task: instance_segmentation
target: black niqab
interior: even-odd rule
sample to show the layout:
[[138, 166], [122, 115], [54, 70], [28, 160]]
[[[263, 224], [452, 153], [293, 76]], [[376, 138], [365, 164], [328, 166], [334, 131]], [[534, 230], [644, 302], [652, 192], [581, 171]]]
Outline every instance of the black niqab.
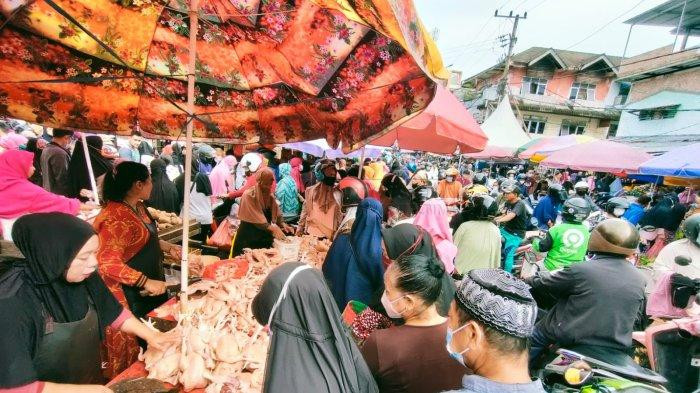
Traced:
[[147, 205], [159, 210], [173, 213], [177, 213], [180, 208], [180, 202], [175, 184], [168, 178], [166, 171], [167, 163], [161, 159], [153, 159], [150, 164], [153, 187]]
[[[78, 197], [82, 189], [91, 189], [91, 182], [86, 160], [85, 155], [85, 150], [83, 144], [77, 143], [69, 165], [69, 175], [71, 183], [71, 197]], [[113, 165], [112, 161], [102, 156], [103, 139], [98, 136], [87, 136], [86, 138], [93, 174], [96, 179], [112, 169]]]
[[[298, 273], [289, 283], [286, 297], [282, 300], [274, 314], [270, 327], [272, 334], [267, 360], [263, 392], [300, 392], [304, 391], [350, 393], [378, 392], [378, 388], [365, 361], [341, 320], [340, 313], [321, 273], [315, 269], [307, 269]], [[297, 267], [305, 265], [301, 263], [285, 263], [272, 271], [265, 280], [260, 291], [253, 301], [252, 306], [253, 314], [259, 323], [266, 324], [286, 280]]]

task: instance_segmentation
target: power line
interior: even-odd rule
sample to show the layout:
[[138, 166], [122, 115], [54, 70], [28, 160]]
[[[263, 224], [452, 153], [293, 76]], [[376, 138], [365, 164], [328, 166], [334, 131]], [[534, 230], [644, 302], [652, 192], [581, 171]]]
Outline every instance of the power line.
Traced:
[[543, 0], [541, 1], [537, 4], [535, 6], [531, 7], [529, 11], [531, 12], [543, 4], [547, 1], [549, 0]]
[[[473, 37], [472, 41], [467, 45], [471, 45], [476, 40], [487, 26], [494, 19], [490, 18], [489, 17], [486, 21], [477, 32]], [[496, 8], [499, 9], [503, 7], [511, 1], [512, 0], [505, 0], [502, 4]], [[453, 61], [456, 62], [460, 60], [464, 53], [463, 51], [458, 58], [457, 58]]]
[[636, 8], [640, 5], [647, 0], [641, 0], [631, 8], [619, 15], [603, 25], [581, 40], [570, 46], [566, 48], [567, 50], [578, 45], [579, 44], [587, 40], [608, 26]]

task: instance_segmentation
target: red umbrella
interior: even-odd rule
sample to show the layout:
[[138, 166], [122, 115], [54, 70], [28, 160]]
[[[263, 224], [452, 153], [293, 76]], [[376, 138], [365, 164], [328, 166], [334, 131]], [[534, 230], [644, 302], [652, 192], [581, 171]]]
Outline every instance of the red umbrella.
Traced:
[[551, 168], [569, 168], [575, 170], [581, 170], [603, 172], [613, 172], [615, 173], [636, 171], [641, 164], [652, 158], [652, 156], [642, 151], [627, 145], [607, 140], [600, 140], [584, 144], [576, 145], [554, 152], [539, 164]]
[[398, 146], [403, 149], [416, 150], [442, 154], [450, 154], [455, 152], [458, 146], [461, 153], [470, 152], [478, 152], [485, 148], [488, 138], [479, 125], [456, 97], [443, 87], [438, 85], [434, 99], [423, 112], [399, 126], [384, 134], [377, 139], [369, 140], [368, 144], [383, 146], [391, 146], [398, 141]]

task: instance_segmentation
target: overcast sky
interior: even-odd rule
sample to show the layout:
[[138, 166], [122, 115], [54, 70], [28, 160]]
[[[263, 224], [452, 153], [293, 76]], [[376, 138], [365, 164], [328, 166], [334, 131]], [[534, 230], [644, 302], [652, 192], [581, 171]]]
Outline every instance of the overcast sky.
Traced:
[[[519, 21], [515, 53], [537, 46], [622, 56], [629, 28], [624, 21], [662, 3], [667, 0], [413, 0], [422, 20], [429, 31], [438, 29], [437, 42], [445, 64], [449, 68], [463, 71], [463, 76], [468, 77], [493, 65], [506, 54], [507, 48], [501, 48], [496, 37], [508, 34], [512, 28], [512, 20], [493, 17], [495, 9], [500, 7], [500, 13], [506, 14], [511, 10], [521, 14], [528, 11], [527, 19]], [[632, 56], [673, 43], [674, 39], [668, 27], [634, 26], [626, 56]], [[698, 39], [690, 39], [689, 44], [698, 44]], [[604, 26], [604, 28], [590, 37], [585, 38]]]

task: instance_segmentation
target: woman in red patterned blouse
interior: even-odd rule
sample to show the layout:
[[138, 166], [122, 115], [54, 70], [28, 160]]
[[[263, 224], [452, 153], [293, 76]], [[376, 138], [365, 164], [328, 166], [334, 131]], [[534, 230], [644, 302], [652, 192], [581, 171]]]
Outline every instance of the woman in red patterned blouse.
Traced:
[[[166, 286], [162, 263], [163, 251], [170, 253], [173, 257], [180, 258], [181, 252], [180, 247], [158, 240], [156, 223], [147, 211], [143, 201], [149, 198], [153, 186], [147, 167], [139, 163], [131, 162], [123, 162], [106, 174], [103, 193], [106, 204], [97, 218], [94, 225], [99, 237], [100, 244], [97, 256], [99, 263], [99, 272], [104, 282], [120, 303], [137, 317], [142, 318], [153, 309], [168, 300], [165, 294]], [[136, 338], [119, 331], [108, 328], [103, 346], [103, 361], [106, 362], [105, 376], [111, 379], [136, 361], [139, 349]]]

